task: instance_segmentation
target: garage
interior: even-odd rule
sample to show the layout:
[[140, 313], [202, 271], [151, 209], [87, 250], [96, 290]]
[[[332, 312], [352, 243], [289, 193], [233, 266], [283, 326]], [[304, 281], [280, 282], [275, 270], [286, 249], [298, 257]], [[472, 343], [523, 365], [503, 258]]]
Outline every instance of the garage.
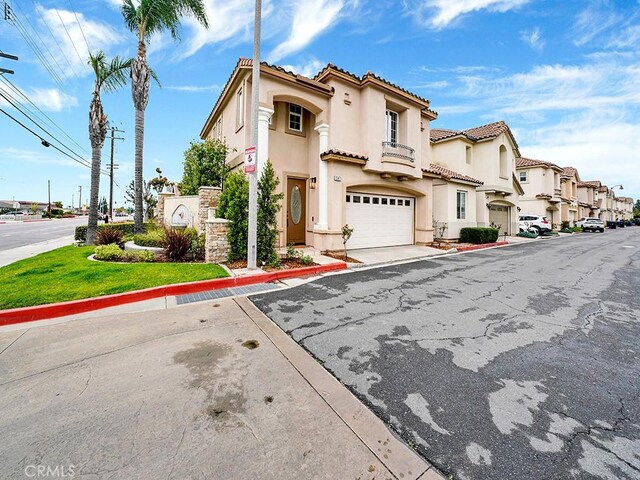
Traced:
[[493, 205], [489, 205], [489, 220], [491, 225], [500, 226], [500, 234], [510, 234], [510, 206]]
[[348, 191], [346, 195], [346, 223], [354, 229], [352, 236], [347, 245], [351, 248], [366, 248], [405, 245], [410, 245], [414, 243], [414, 220], [415, 198], [402, 196], [373, 194], [369, 193]]

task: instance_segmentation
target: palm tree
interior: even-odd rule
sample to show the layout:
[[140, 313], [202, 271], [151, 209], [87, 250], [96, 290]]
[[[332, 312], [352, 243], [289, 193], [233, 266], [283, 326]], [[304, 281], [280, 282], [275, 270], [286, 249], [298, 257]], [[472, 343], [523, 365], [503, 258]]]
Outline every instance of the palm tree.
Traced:
[[109, 92], [125, 85], [127, 81], [126, 73], [131, 67], [132, 59], [124, 60], [117, 56], [108, 63], [104, 52], [100, 51], [95, 54], [89, 53], [89, 63], [95, 75], [93, 98], [90, 105], [89, 118], [89, 134], [92, 150], [90, 202], [86, 244], [94, 244], [97, 232], [97, 216], [100, 175], [101, 157], [101, 150], [107, 133], [108, 121], [103, 109], [100, 95], [102, 91]]
[[138, 38], [137, 56], [133, 61], [131, 65], [132, 94], [135, 111], [135, 167], [134, 171], [135, 199], [134, 229], [137, 234], [143, 231], [143, 207], [142, 203], [143, 173], [144, 113], [148, 103], [150, 80], [153, 75], [147, 64], [146, 53], [146, 43], [153, 34], [168, 30], [174, 40], [178, 37], [178, 30], [181, 17], [190, 15], [196, 18], [203, 26], [208, 27], [208, 23], [204, 7], [203, 0], [138, 0], [135, 5], [133, 0], [124, 0], [121, 11], [127, 26]]

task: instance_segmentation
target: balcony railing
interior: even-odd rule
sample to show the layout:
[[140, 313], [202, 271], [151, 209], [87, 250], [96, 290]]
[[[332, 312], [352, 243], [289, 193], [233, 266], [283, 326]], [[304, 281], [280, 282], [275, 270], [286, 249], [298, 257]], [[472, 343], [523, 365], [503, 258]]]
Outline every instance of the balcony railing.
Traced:
[[394, 157], [406, 160], [413, 162], [415, 161], [415, 150], [412, 148], [398, 143], [386, 141], [382, 143], [383, 152], [382, 150], [382, 156]]

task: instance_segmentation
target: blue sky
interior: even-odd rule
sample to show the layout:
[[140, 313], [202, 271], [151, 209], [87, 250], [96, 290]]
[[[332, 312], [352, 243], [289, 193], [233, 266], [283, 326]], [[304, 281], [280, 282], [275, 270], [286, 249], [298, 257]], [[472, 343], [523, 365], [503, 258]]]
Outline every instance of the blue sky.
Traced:
[[[263, 59], [311, 76], [330, 62], [359, 75], [371, 71], [430, 100], [439, 117], [431, 127], [463, 129], [502, 119], [511, 126], [524, 156], [577, 167], [583, 180], [600, 180], [611, 186], [624, 183], [623, 195], [639, 198], [640, 106], [640, 0], [377, 0], [263, 0]], [[0, 91], [19, 99], [38, 115], [29, 114], [81, 157], [90, 159], [87, 121], [93, 83], [86, 62], [87, 47], [113, 55], [134, 56], [137, 39], [124, 27], [119, 10], [120, 0], [7, 0], [18, 20], [0, 22], [0, 51], [20, 56], [19, 62], [0, 59], [0, 67], [14, 69], [16, 74], [4, 76], [44, 112], [39, 112], [0, 78]], [[158, 166], [171, 181], [179, 181], [182, 173], [182, 153], [197, 135], [239, 56], [252, 56], [253, 0], [205, 0], [211, 28], [204, 30], [191, 19], [184, 20], [179, 43], [164, 35], [152, 38], [148, 61], [159, 77], [163, 88], [153, 85], [146, 114], [145, 178], [153, 177]], [[83, 185], [83, 202], [88, 196], [89, 170], [52, 149], [42, 147], [38, 139], [0, 113], [0, 199], [46, 200], [47, 179], [52, 181], [52, 200], [78, 203], [78, 186]], [[123, 205], [123, 190], [133, 177], [133, 109], [129, 87], [102, 97], [111, 125], [124, 130], [125, 141], [116, 141], [116, 205]], [[57, 79], [46, 70], [21, 34], [21, 28], [39, 45]], [[0, 107], [36, 131], [42, 133], [10, 105], [0, 98]], [[109, 194], [107, 178], [103, 177], [100, 196]], [[103, 149], [103, 165], [108, 161], [109, 144]]]

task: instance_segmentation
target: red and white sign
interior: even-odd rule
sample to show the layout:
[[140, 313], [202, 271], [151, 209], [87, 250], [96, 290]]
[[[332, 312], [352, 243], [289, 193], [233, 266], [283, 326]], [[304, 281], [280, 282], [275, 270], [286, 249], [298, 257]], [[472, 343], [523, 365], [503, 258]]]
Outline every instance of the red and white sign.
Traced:
[[255, 146], [245, 148], [244, 157], [244, 173], [256, 173], [256, 158], [257, 150]]

